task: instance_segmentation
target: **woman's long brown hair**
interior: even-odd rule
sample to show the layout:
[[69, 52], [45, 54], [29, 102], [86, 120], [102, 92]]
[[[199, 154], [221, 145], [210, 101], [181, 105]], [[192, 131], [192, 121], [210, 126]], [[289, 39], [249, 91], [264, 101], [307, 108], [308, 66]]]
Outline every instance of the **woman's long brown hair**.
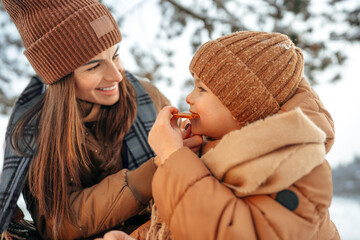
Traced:
[[[89, 171], [92, 163], [88, 156], [85, 137], [85, 128], [81, 118], [77, 103], [75, 86], [75, 82], [72, 74], [55, 83], [47, 87], [45, 97], [20, 119], [15, 126], [12, 135], [12, 144], [15, 149], [22, 154], [25, 154], [24, 147], [24, 139], [26, 139], [25, 128], [30, 121], [36, 121], [39, 127], [36, 133], [37, 149], [30, 167], [28, 178], [30, 193], [37, 199], [39, 208], [48, 218], [53, 220], [53, 236], [56, 240], [56, 233], [60, 226], [61, 220], [65, 217], [69, 219], [69, 195], [68, 195], [70, 179], [72, 179], [72, 184], [76, 186], [81, 186], [80, 171]], [[104, 140], [110, 142], [121, 143], [124, 136], [130, 128], [136, 116], [136, 102], [135, 91], [123, 72], [123, 81], [119, 82], [120, 96], [119, 102], [110, 107], [103, 107], [98, 118], [98, 127], [96, 132], [103, 134]], [[115, 161], [114, 157], [108, 161]]]

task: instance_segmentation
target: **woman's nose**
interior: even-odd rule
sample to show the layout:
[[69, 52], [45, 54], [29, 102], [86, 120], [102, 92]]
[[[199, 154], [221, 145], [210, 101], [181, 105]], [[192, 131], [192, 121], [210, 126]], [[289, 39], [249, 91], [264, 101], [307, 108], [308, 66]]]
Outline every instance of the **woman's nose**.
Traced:
[[105, 77], [104, 77], [106, 81], [119, 82], [121, 82], [123, 79], [123, 77], [117, 65], [113, 63], [112, 62], [106, 70]]

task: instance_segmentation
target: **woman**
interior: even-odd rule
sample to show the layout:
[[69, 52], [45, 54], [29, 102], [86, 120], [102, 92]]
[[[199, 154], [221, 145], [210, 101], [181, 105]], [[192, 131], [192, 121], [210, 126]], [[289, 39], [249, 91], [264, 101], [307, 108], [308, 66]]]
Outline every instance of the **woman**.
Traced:
[[124, 70], [118, 55], [121, 36], [115, 21], [106, 7], [94, 0], [60, 1], [31, 0], [23, 1], [4, 0], [3, 4], [17, 27], [24, 43], [26, 56], [40, 77], [34, 77], [15, 105], [7, 131], [5, 157], [0, 190], [0, 232], [6, 230], [16, 209], [16, 202], [22, 190], [27, 207], [34, 221], [38, 233], [45, 239], [67, 239], [92, 238], [114, 227], [128, 233], [148, 219], [148, 214], [143, 214], [151, 198], [151, 179], [156, 168], [153, 162], [154, 154], [147, 142], [147, 135], [159, 110], [170, 103], [156, 88], [146, 81], [139, 81], [132, 75]]

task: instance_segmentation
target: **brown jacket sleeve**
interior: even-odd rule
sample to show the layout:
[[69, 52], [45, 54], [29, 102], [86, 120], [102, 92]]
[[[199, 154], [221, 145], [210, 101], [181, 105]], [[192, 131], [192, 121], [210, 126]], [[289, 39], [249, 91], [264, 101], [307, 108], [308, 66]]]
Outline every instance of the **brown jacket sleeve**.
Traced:
[[[127, 182], [127, 176], [131, 173], [125, 169], [117, 173], [109, 176], [104, 179], [99, 183], [89, 188], [73, 191], [70, 195], [70, 214], [71, 223], [64, 219], [63, 226], [59, 229], [60, 239], [74, 239], [87, 237], [111, 228], [133, 216], [143, 209], [146, 200], [149, 201], [151, 197], [151, 187], [149, 187], [150, 191], [144, 191], [131, 189]], [[145, 183], [152, 180], [146, 178], [152, 175], [155, 169], [151, 160], [142, 165], [137, 169], [131, 172], [132, 176], [140, 182], [141, 180]], [[149, 172], [145, 177], [140, 174], [145, 172]], [[142, 202], [136, 197], [141, 195]]]
[[288, 239], [336, 239], [338, 235], [330, 222], [323, 222], [319, 227], [319, 218], [328, 219], [328, 208], [332, 199], [328, 193], [331, 189], [331, 176], [326, 162], [313, 170], [314, 171], [289, 188], [298, 195], [299, 205], [295, 211], [290, 211], [275, 200], [275, 196], [269, 195], [252, 196], [239, 198], [234, 195], [231, 190], [214, 178], [199, 158], [187, 148], [184, 147], [171, 155], [164, 165], [158, 168], [153, 179], [153, 193], [155, 202], [161, 217], [169, 227], [175, 239]]
[[[70, 212], [69, 221], [66, 217], [62, 220], [58, 233], [60, 239], [77, 239], [91, 236], [112, 228], [140, 212], [146, 205], [151, 198], [152, 194], [151, 187], [151, 181], [155, 170], [155, 166], [152, 159], [151, 159], [135, 170], [129, 171], [125, 169], [118, 172], [107, 177], [97, 184], [91, 187], [84, 189], [80, 188], [76, 189], [74, 187], [69, 195], [70, 203]], [[51, 236], [52, 221], [46, 218], [46, 230], [41, 225], [41, 216], [44, 215], [40, 213], [37, 218], [37, 227], [42, 236], [47, 240], [47, 236]]]

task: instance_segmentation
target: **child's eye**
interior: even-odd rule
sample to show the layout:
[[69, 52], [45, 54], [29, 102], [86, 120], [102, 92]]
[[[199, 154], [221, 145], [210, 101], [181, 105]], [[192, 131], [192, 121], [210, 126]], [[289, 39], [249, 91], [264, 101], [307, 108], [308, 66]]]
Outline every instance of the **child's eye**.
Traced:
[[204, 88], [200, 87], [198, 87], [199, 91], [202, 92], [206, 92], [206, 90]]
[[89, 71], [93, 70], [100, 66], [100, 64], [96, 64], [96, 65], [86, 70]]

